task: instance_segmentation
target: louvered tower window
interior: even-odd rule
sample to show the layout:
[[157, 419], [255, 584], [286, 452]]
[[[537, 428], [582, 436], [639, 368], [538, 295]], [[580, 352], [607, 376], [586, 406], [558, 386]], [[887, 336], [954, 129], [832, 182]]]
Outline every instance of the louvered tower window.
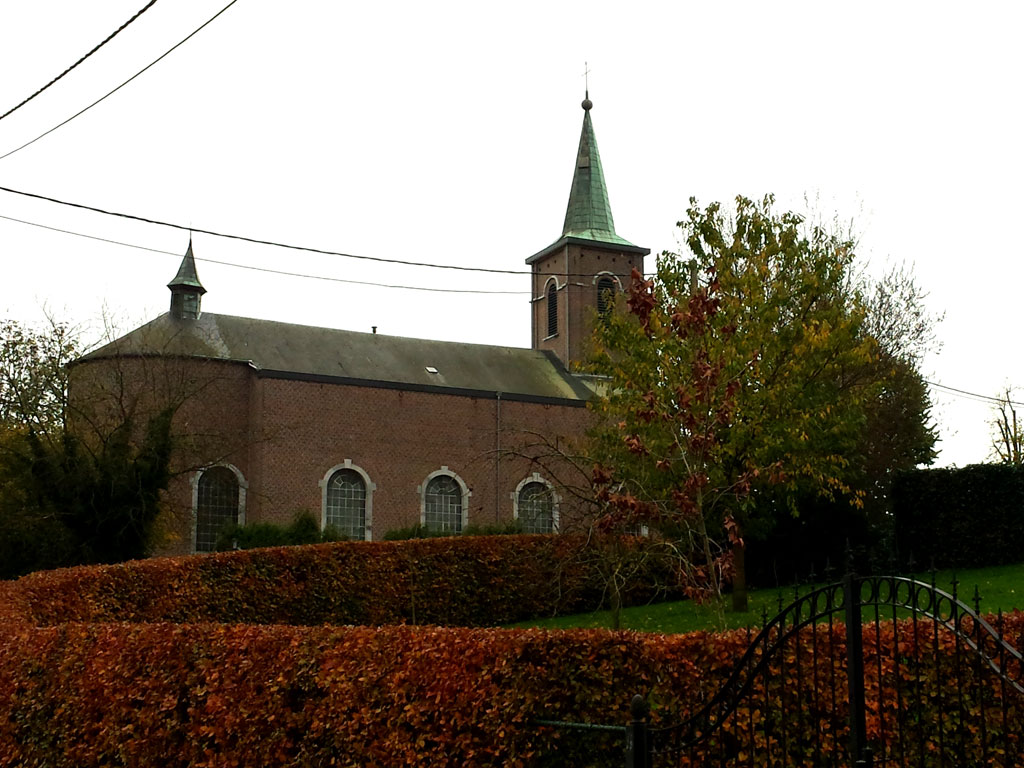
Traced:
[[204, 471], [199, 479], [197, 493], [196, 522], [196, 552], [214, 552], [217, 538], [224, 528], [238, 522], [239, 502], [239, 482], [233, 471], [227, 467], [217, 466]]
[[611, 310], [614, 305], [616, 290], [616, 285], [614, 280], [609, 277], [601, 277], [597, 283], [597, 308], [599, 315], [604, 316]]
[[425, 493], [425, 503], [424, 524], [427, 529], [435, 531], [458, 533], [462, 531], [462, 493], [459, 483], [452, 477], [448, 475], [437, 475], [428, 482]]
[[365, 539], [366, 511], [366, 485], [359, 473], [351, 469], [341, 469], [332, 475], [327, 486], [325, 523], [351, 539], [360, 540]]
[[554, 529], [554, 500], [552, 491], [544, 484], [540, 482], [530, 482], [523, 486], [519, 493], [518, 506], [518, 517], [524, 533], [551, 533]]
[[547, 292], [547, 336], [553, 336], [557, 334], [558, 328], [557, 288], [555, 282], [550, 282]]

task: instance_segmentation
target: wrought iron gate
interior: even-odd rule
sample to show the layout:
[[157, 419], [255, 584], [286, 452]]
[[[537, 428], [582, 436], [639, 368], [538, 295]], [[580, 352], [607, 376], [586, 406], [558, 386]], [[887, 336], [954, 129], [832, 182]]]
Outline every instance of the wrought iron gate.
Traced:
[[[630, 707], [634, 719], [629, 726], [597, 726], [607, 739], [613, 729], [624, 742], [626, 768], [658, 768], [666, 766], [832, 767], [931, 766], [1024, 766], [1024, 665], [1021, 654], [1005, 639], [1001, 614], [992, 625], [981, 617], [976, 589], [973, 608], [959, 599], [955, 581], [951, 594], [937, 588], [933, 575], [931, 583], [895, 576], [861, 577], [847, 575], [842, 581], [799, 595], [767, 621], [729, 677], [705, 706], [683, 722], [667, 724], [649, 716], [643, 697], [635, 696]], [[582, 724], [549, 723], [553, 727], [579, 729]]]

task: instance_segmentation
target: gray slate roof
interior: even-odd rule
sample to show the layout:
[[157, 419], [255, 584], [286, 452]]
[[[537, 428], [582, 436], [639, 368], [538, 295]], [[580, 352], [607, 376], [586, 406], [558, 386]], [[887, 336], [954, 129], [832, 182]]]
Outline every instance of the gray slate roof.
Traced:
[[538, 350], [426, 340], [315, 327], [225, 315], [203, 313], [197, 320], [177, 320], [167, 313], [76, 361], [80, 362], [122, 355], [170, 355], [250, 363], [264, 375], [289, 378], [327, 378], [380, 386], [434, 390], [464, 390], [463, 394], [500, 393], [529, 399], [586, 401], [592, 392], [568, 372], [553, 354]]

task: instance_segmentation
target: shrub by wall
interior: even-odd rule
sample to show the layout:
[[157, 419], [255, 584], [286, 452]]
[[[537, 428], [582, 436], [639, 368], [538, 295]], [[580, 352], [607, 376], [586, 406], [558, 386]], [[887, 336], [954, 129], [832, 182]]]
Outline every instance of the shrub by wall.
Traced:
[[1024, 467], [991, 464], [952, 468], [918, 470], [900, 474], [893, 483], [892, 493], [897, 543], [901, 563], [905, 566], [911, 556], [919, 568], [934, 565], [938, 568], [970, 568], [1021, 562], [1024, 558]]
[[[174, 558], [157, 558], [107, 566], [88, 566], [30, 574], [14, 583], [28, 619], [36, 623], [127, 621], [212, 622], [309, 625], [371, 625], [404, 623], [467, 626], [492, 626], [540, 616], [596, 609], [603, 598], [603, 585], [593, 563], [582, 555], [585, 541], [574, 536], [464, 537], [387, 542], [348, 542], [296, 547], [284, 547]], [[651, 597], [651, 584], [664, 583], [670, 574], [651, 572], [640, 574], [630, 594], [634, 601]]]
[[[653, 705], [655, 723], [671, 723], [689, 715], [716, 691], [749, 640], [744, 632], [669, 636], [591, 631], [558, 632], [406, 627], [307, 627], [146, 624], [67, 625], [37, 628], [11, 622], [0, 624], [0, 765], [88, 768], [95, 766], [461, 766], [622, 765], [621, 742], [587, 742], [585, 755], [529, 723], [537, 718], [625, 724], [631, 695], [642, 692]], [[786, 725], [788, 765], [809, 764], [809, 749], [824, 736], [840, 749], [845, 742], [846, 700], [821, 693], [819, 707], [805, 706]], [[925, 692], [907, 720], [928, 725], [955, 716], [932, 691], [945, 684], [933, 665], [923, 664], [912, 679], [903, 679], [905, 708], [915, 685]], [[985, 695], [959, 703], [972, 713], [986, 701], [990, 737], [1008, 722], [1018, 733], [1024, 712], [1012, 690], [1001, 693], [989, 675]], [[744, 732], [771, 733], [778, 750], [777, 704], [771, 711], [740, 711], [714, 749], [723, 757], [742, 749]], [[932, 627], [923, 625], [919, 642], [909, 621], [899, 625], [900, 656], [905, 660], [933, 653]], [[865, 636], [868, 701], [877, 688], [879, 663], [873, 627]], [[763, 676], [794, 695], [793, 652]], [[872, 710], [867, 731], [874, 740], [893, 740]], [[835, 656], [846, 659], [841, 628], [821, 626], [818, 635], [833, 631]], [[1019, 613], [1006, 621], [1007, 635], [1018, 644], [1024, 621]], [[965, 665], [961, 671], [971, 692], [971, 675], [984, 673], [982, 665]], [[890, 655], [881, 654], [882, 676], [892, 675]], [[804, 702], [810, 702], [810, 680], [803, 680]], [[953, 641], [939, 643], [941, 653], [952, 653]], [[891, 623], [878, 634], [891, 641]], [[805, 631], [804, 660], [811, 658]], [[891, 699], [884, 717], [894, 717]], [[813, 684], [827, 684], [824, 673]]]

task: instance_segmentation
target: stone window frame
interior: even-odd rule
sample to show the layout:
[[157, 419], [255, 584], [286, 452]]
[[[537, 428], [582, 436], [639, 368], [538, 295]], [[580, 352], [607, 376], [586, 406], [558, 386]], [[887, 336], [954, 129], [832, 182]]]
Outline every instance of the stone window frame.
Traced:
[[191, 515], [190, 550], [193, 554], [197, 554], [198, 508], [199, 482], [204, 473], [217, 467], [223, 467], [232, 471], [238, 484], [238, 505], [237, 524], [241, 526], [246, 524], [246, 499], [248, 483], [243, 474], [235, 465], [225, 462], [220, 462], [202, 468], [193, 473], [191, 480]]
[[553, 506], [552, 513], [552, 532], [557, 533], [560, 531], [560, 509], [561, 497], [557, 492], [553, 484], [537, 472], [533, 473], [519, 482], [514, 492], [509, 493], [513, 503], [513, 516], [515, 520], [519, 520], [519, 500], [522, 490], [528, 485], [532, 483], [540, 483], [547, 487], [551, 494]]
[[354, 471], [362, 478], [366, 494], [364, 512], [364, 540], [372, 542], [373, 510], [373, 495], [377, 488], [376, 484], [371, 480], [369, 474], [361, 467], [352, 463], [351, 459], [347, 458], [341, 463], [335, 465], [328, 470], [318, 484], [321, 490], [321, 517], [320, 524], [321, 530], [325, 530], [327, 523], [327, 498], [329, 482], [335, 473], [346, 469]]
[[461, 491], [461, 522], [460, 533], [469, 526], [469, 500], [472, 494], [464, 480], [446, 465], [442, 465], [440, 469], [434, 471], [427, 475], [423, 482], [416, 490], [420, 500], [420, 525], [426, 527], [426, 491], [431, 481], [438, 476], [448, 476], [454, 479]]

